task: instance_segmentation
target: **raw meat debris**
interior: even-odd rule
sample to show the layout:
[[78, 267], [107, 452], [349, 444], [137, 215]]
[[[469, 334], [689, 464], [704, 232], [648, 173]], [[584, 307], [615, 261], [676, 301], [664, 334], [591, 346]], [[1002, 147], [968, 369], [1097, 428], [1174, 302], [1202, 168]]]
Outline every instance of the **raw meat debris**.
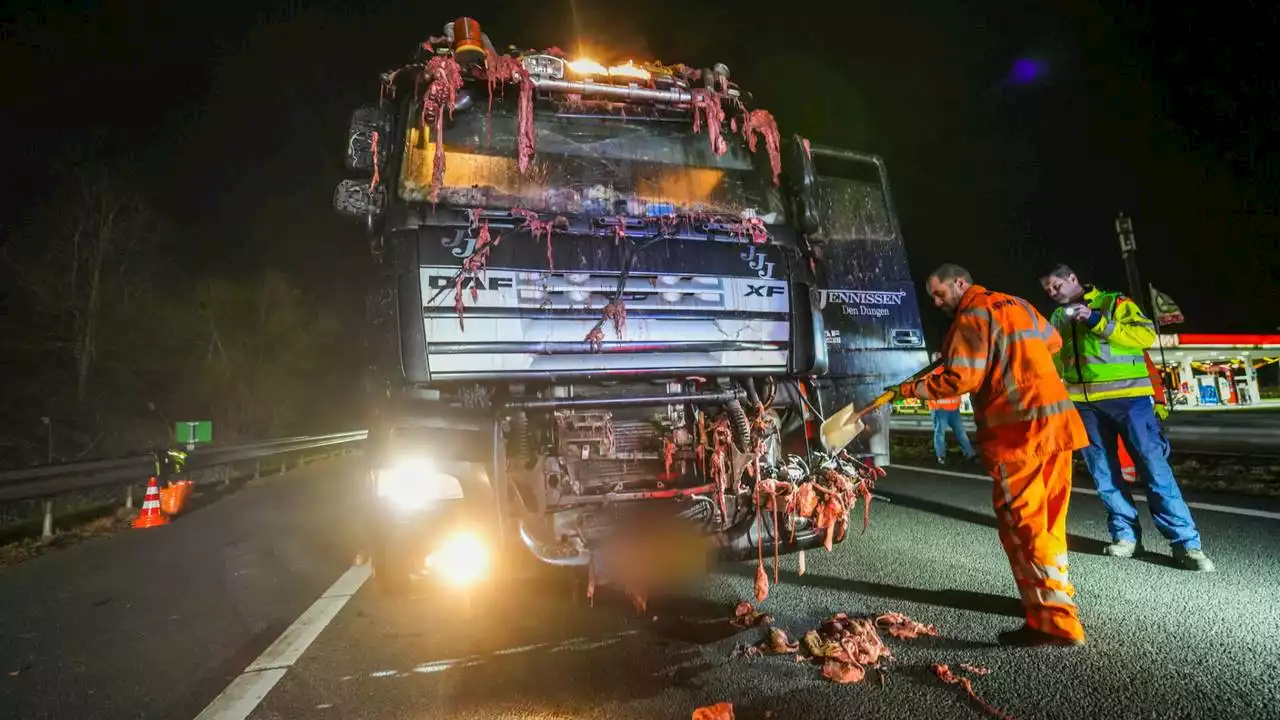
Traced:
[[622, 341], [626, 320], [626, 307], [621, 299], [616, 299], [605, 306], [602, 311], [602, 316], [586, 335], [585, 340], [594, 352], [599, 352], [603, 350], [604, 334], [603, 329], [605, 322], [611, 322], [617, 339]]
[[768, 647], [773, 653], [780, 654], [787, 654], [799, 652], [799, 643], [791, 642], [785, 631], [772, 626], [769, 631]]
[[535, 241], [545, 238], [546, 246], [546, 254], [549, 272], [554, 272], [554, 264], [552, 252], [552, 236], [554, 228], [568, 228], [568, 219], [562, 216], [557, 216], [550, 220], [541, 220], [537, 213], [526, 209], [514, 208], [508, 212], [513, 216], [523, 218], [525, 222], [517, 229], [529, 231]]
[[771, 624], [773, 620], [771, 615], [761, 612], [755, 610], [751, 603], [745, 601], [738, 604], [735, 608], [732, 624], [738, 627], [747, 628], [762, 624]]
[[[774, 527], [779, 527], [779, 513], [785, 516], [793, 538], [798, 519], [807, 519], [816, 529], [825, 530], [824, 547], [829, 551], [846, 533], [850, 513], [861, 497], [864, 503], [864, 532], [869, 521], [870, 490], [878, 476], [877, 469], [863, 464], [843, 453], [834, 457], [815, 451], [807, 462], [795, 455], [789, 456], [782, 467], [756, 470], [755, 500], [758, 524], [764, 521], [762, 515], [766, 510], [772, 513]], [[762, 546], [765, 533], [760, 531], [757, 575], [754, 588], [757, 601], [762, 602], [767, 597], [770, 586], [765, 572]], [[719, 482], [721, 469], [714, 461], [724, 446], [717, 440], [712, 455], [712, 465], [707, 474]], [[757, 467], [765, 445], [753, 442]], [[798, 560], [800, 575], [804, 572], [805, 559], [802, 554]], [[775, 546], [774, 570], [777, 583], [778, 560]], [[728, 426], [726, 422], [724, 443], [728, 441]]]
[[435, 203], [445, 174], [446, 160], [443, 138], [444, 119], [446, 111], [451, 119], [456, 101], [456, 92], [463, 84], [460, 67], [452, 56], [445, 55], [432, 58], [426, 66], [426, 75], [431, 80], [423, 101], [422, 117], [423, 125], [434, 122], [434, 135], [432, 139], [435, 145], [430, 195], [431, 202]]
[[[932, 666], [933, 672], [942, 682], [960, 687], [971, 700], [990, 716], [1004, 720], [1014, 720], [1010, 715], [988, 703], [976, 693], [971, 679], [957, 675], [945, 664], [936, 664]], [[986, 671], [977, 673], [981, 675], [990, 672], [983, 668], [976, 669]], [[969, 667], [961, 664], [962, 669]]]
[[769, 111], [757, 109], [749, 112], [743, 126], [743, 133], [747, 140], [749, 150], [754, 153], [757, 149], [757, 135], [763, 136], [771, 167], [773, 184], [778, 186], [781, 168], [780, 161], [780, 142], [779, 131], [775, 120]]
[[693, 97], [693, 132], [700, 132], [703, 122], [706, 123], [711, 150], [717, 155], [723, 155], [727, 150], [727, 144], [722, 135], [723, 129], [724, 112], [721, 102], [721, 93], [711, 89], [696, 89], [692, 91]]
[[891, 636], [901, 639], [916, 639], [923, 635], [928, 636], [938, 636], [936, 627], [917, 622], [906, 616], [899, 613], [887, 613], [876, 618], [876, 624], [887, 631]]
[[[937, 635], [936, 630], [899, 613], [889, 613], [874, 617], [851, 617], [844, 613], [837, 613], [814, 629], [805, 632], [799, 643], [792, 642], [786, 632], [771, 626], [765, 639], [755, 646], [755, 653], [741, 645], [733, 655], [757, 656], [764, 653], [783, 654], [796, 654], [799, 661], [820, 663], [822, 676], [841, 684], [860, 683], [872, 669], [880, 673], [882, 682], [894, 657], [880, 635], [879, 628], [887, 628], [894, 637], [913, 639], [922, 635]], [[741, 603], [735, 611], [741, 619], [750, 612], [748, 603]], [[745, 623], [735, 621], [736, 627], [750, 627]], [[907, 628], [909, 632], [894, 632], [900, 628]]]
[[[458, 318], [460, 329], [465, 330], [464, 317], [465, 306], [463, 299], [463, 289], [468, 278], [472, 280], [470, 288], [472, 301], [476, 302], [479, 296], [478, 291], [479, 278], [487, 266], [488, 257], [493, 247], [497, 245], [501, 237], [496, 240], [491, 239], [489, 226], [487, 221], [479, 221], [479, 228], [477, 232], [477, 239], [474, 252], [463, 261], [461, 270], [455, 277], [455, 310]], [[476, 223], [480, 213], [472, 210], [472, 224]]]

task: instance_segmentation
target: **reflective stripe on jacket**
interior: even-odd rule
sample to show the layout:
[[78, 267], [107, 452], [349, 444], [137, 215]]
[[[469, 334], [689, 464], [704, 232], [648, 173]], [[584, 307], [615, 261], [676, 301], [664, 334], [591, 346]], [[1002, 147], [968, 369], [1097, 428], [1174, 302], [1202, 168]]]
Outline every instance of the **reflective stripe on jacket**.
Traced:
[[1046, 457], [1054, 453], [1071, 451], [1089, 445], [1085, 429], [1055, 369], [1053, 357], [1063, 342], [1049, 322], [1024, 299], [974, 286], [964, 294], [941, 351], [944, 361], [941, 370], [918, 382], [911, 390], [922, 399], [959, 397], [970, 392], [982, 456], [993, 462]]
[[1091, 286], [1082, 299], [1093, 311], [1098, 320], [1091, 325], [1087, 322], [1075, 322], [1066, 317], [1065, 308], [1056, 309], [1050, 319], [1064, 341], [1057, 361], [1063, 379], [1067, 384], [1071, 400], [1080, 401], [1153, 395], [1145, 351], [1156, 339], [1154, 324], [1146, 318], [1137, 304], [1119, 293], [1105, 293]]
[[955, 397], [928, 401], [928, 406], [930, 410], [959, 411], [961, 404], [961, 398]]
[[[931, 410], [958, 411], [961, 405], [961, 397], [956, 397], [932, 399], [927, 401], [928, 408]], [[939, 368], [935, 373], [941, 372], [943, 368]]]

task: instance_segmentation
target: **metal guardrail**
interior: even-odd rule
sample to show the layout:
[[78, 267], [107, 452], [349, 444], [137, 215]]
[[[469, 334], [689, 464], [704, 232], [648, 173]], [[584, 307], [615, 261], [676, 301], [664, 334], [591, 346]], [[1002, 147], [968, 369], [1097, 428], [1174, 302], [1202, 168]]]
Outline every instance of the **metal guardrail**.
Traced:
[[[1165, 435], [1174, 450], [1206, 454], [1280, 456], [1280, 423], [1257, 417], [1234, 419], [1226, 423], [1220, 418], [1212, 419], [1180, 416], [1163, 424]], [[928, 415], [895, 415], [890, 420], [891, 431], [916, 436], [928, 436], [932, 434], [932, 421]], [[964, 416], [964, 425], [970, 433], [977, 431], [971, 416]]]
[[[95, 488], [141, 484], [154, 472], [154, 459], [149, 455], [134, 457], [24, 468], [0, 472], [0, 502], [47, 499], [62, 494]], [[201, 448], [188, 453], [186, 469], [191, 470], [231, 465], [255, 461], [255, 476], [259, 470], [257, 463], [264, 459], [306, 453], [317, 449], [364, 441], [368, 431], [360, 431], [314, 436], [302, 436], [270, 440], [233, 446]]]

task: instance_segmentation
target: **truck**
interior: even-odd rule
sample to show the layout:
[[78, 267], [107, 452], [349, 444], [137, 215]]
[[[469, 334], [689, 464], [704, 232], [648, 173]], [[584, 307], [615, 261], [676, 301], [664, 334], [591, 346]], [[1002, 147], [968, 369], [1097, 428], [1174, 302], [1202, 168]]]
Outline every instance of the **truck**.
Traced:
[[333, 195], [336, 211], [365, 225], [376, 270], [368, 302], [369, 385], [375, 398], [368, 445], [368, 480], [379, 515], [371, 554], [377, 579], [393, 588], [424, 572], [469, 583], [488, 572], [501, 546], [551, 565], [577, 567], [606, 582], [609, 543], [639, 524], [668, 522], [695, 529], [713, 563], [795, 553], [843, 541], [850, 512], [889, 461], [888, 416], [873, 416], [855, 446], [832, 456], [819, 451], [815, 429], [825, 414], [849, 403], [865, 403], [927, 362], [916, 297], [883, 161], [877, 156], [780, 134], [773, 116], [734, 81], [728, 66], [572, 58], [558, 49], [497, 51], [476, 20], [460, 17], [419, 47], [408, 64], [382, 75], [378, 100], [353, 112], [347, 138], [347, 172]]

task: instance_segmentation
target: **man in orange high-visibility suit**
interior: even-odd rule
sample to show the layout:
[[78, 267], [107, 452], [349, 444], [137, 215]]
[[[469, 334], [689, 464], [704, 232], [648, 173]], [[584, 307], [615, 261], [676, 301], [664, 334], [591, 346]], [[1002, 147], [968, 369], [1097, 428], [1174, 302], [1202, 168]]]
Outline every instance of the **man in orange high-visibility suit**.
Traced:
[[[1152, 361], [1149, 353], [1144, 352], [1144, 356], [1153, 388], [1154, 411], [1158, 419], [1162, 421], [1168, 417], [1168, 409], [1163, 380], [1159, 370]], [[1123, 439], [1117, 436], [1117, 453], [1122, 477], [1125, 482], [1130, 484], [1137, 483], [1137, 469], [1125, 446]], [[1165, 441], [1165, 456], [1168, 457], [1169, 451], [1168, 443]]]
[[970, 392], [976, 421], [980, 456], [994, 483], [993, 499], [1000, 536], [1025, 608], [1026, 625], [1000, 635], [1000, 642], [1007, 645], [1084, 644], [1085, 636], [1068, 576], [1066, 521], [1071, 488], [1072, 452], [1089, 444], [1085, 429], [1052, 360], [1063, 343], [1055, 329], [1026, 300], [974, 285], [969, 272], [950, 262], [933, 271], [925, 285], [936, 306], [955, 317], [941, 349], [944, 360], [942, 371], [895, 389], [900, 396], [927, 399], [957, 397]]

